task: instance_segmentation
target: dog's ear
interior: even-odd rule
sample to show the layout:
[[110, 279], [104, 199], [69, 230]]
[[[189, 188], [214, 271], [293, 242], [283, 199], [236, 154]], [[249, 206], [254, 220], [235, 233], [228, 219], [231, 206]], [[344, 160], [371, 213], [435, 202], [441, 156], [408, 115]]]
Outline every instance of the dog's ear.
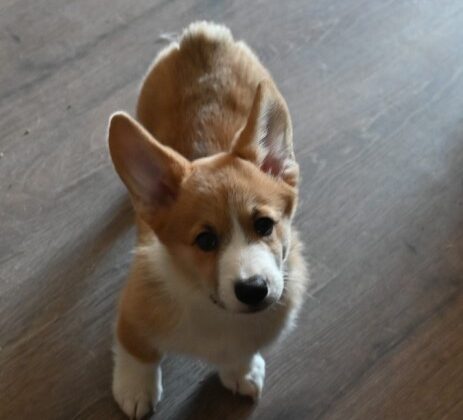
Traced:
[[108, 138], [110, 154], [116, 170], [131, 194], [135, 208], [143, 214], [150, 213], [162, 207], [167, 206], [176, 198], [180, 184], [189, 167], [190, 163], [178, 153], [155, 140], [143, 127], [126, 113], [119, 112], [112, 115], [109, 122]]
[[275, 177], [280, 178], [293, 187], [297, 185], [299, 172], [292, 145], [292, 128], [288, 109], [284, 101], [269, 81], [263, 80], [258, 86], [247, 122], [233, 146], [232, 153], [244, 159], [254, 162], [263, 171]]

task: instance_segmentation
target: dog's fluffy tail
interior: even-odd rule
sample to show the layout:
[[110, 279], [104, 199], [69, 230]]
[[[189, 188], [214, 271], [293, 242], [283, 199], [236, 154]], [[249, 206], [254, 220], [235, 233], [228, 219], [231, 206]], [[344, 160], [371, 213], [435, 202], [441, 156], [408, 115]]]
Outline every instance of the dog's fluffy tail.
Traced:
[[180, 46], [187, 48], [189, 43], [196, 43], [197, 41], [210, 43], [212, 44], [233, 42], [233, 37], [230, 30], [223, 25], [212, 22], [204, 21], [198, 21], [190, 24], [183, 32], [180, 42]]

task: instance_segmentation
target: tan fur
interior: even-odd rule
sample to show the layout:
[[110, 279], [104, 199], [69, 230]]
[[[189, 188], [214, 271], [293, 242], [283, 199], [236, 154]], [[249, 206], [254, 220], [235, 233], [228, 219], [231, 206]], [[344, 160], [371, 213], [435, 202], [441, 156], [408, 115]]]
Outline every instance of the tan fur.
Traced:
[[162, 143], [168, 145], [190, 160], [229, 150], [236, 134], [244, 125], [248, 116], [258, 83], [263, 80], [267, 80], [273, 85], [269, 74], [249, 48], [243, 43], [234, 41], [229, 31], [223, 27], [217, 27], [215, 37], [210, 36], [210, 24], [202, 22], [192, 25], [185, 31], [179, 45], [170, 48], [155, 61], [142, 86], [137, 108], [137, 115], [140, 122]]
[[[183, 351], [195, 354], [199, 342], [177, 344], [174, 331], [194, 331], [185, 325], [195, 318], [204, 331], [223, 327], [236, 330], [238, 345], [250, 354], [274, 341], [296, 314], [302, 302], [307, 282], [307, 275], [296, 232], [291, 234], [291, 222], [297, 203], [298, 168], [292, 151], [292, 126], [287, 106], [268, 72], [245, 44], [234, 40], [230, 32], [222, 26], [201, 22], [187, 28], [179, 42], [171, 45], [158, 55], [142, 86], [137, 107], [138, 124], [127, 115], [117, 114], [112, 118], [109, 131], [110, 152], [116, 169], [129, 190], [136, 213], [138, 230], [138, 245], [132, 269], [120, 301], [117, 326], [118, 341], [133, 356], [144, 363], [158, 363], [163, 351]], [[280, 262], [286, 258], [287, 279], [281, 301], [267, 310], [254, 315], [230, 314], [209, 302], [204, 304], [186, 303], [185, 295], [218, 298], [219, 258], [231, 239], [235, 227], [234, 217], [249, 243], [265, 243], [275, 259]], [[284, 141], [275, 153], [286, 153], [289, 163], [282, 166], [275, 155], [264, 155], [253, 139], [261, 137], [264, 145], [269, 129], [280, 133]], [[218, 251], [204, 252], [194, 245], [196, 236], [210, 225], [221, 239]], [[254, 232], [253, 219], [264, 216], [270, 217], [277, 222], [272, 236], [261, 238]], [[214, 363], [231, 363], [236, 356], [230, 343], [230, 358], [221, 350], [216, 354], [213, 349], [204, 356]], [[162, 184], [151, 184], [145, 178], [151, 173], [162, 173]], [[140, 161], [142, 167], [138, 173], [133, 167], [134, 161]], [[262, 127], [264, 117], [271, 121], [271, 127]], [[272, 327], [262, 329], [258, 326], [266, 323]]]
[[167, 294], [163, 289], [162, 284], [154, 282], [155, 274], [150, 270], [146, 255], [140, 248], [135, 258], [129, 279], [121, 297], [118, 322], [117, 323], [117, 335], [120, 341], [129, 352], [144, 362], [155, 362], [160, 359], [160, 353], [148, 342], [147, 337], [164, 333], [175, 326], [178, 310]]

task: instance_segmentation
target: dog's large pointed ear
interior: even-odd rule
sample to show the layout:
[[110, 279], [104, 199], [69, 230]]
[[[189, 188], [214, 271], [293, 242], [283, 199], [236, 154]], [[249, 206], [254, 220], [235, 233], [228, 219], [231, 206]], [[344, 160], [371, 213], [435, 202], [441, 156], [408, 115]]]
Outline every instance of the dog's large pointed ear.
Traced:
[[135, 208], [142, 213], [150, 213], [164, 206], [168, 206], [176, 197], [182, 180], [188, 170], [190, 163], [178, 153], [155, 140], [142, 126], [127, 114], [119, 112], [112, 115], [109, 123], [108, 138], [110, 154], [116, 170], [131, 194]]
[[292, 142], [292, 128], [288, 109], [284, 101], [269, 81], [263, 80], [258, 86], [247, 122], [233, 146], [232, 153], [244, 159], [254, 162], [263, 171], [275, 177], [280, 178], [293, 187], [297, 185], [299, 169], [294, 157]]

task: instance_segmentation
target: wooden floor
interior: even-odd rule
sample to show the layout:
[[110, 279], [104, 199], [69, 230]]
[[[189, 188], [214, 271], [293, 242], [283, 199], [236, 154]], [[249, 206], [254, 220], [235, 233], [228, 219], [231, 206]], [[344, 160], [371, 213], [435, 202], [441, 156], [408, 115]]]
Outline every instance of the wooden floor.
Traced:
[[111, 366], [111, 332], [117, 296], [129, 266], [135, 235], [127, 196], [108, 159], [105, 131], [109, 114], [117, 109], [133, 110], [140, 80], [154, 56], [170, 36], [192, 20], [206, 18], [228, 23], [237, 37], [246, 39], [270, 69], [289, 103], [295, 127], [295, 140], [303, 179], [297, 224], [303, 232], [314, 281], [296, 333], [267, 354], [268, 372], [263, 398], [257, 407], [221, 388], [217, 378], [206, 366], [183, 358], [169, 357], [164, 364], [165, 395], [155, 419], [279, 420], [309, 419], [463, 419], [463, 1], [318, 0], [248, 1], [3, 0], [0, 4], [0, 419], [123, 419], [110, 394]]

